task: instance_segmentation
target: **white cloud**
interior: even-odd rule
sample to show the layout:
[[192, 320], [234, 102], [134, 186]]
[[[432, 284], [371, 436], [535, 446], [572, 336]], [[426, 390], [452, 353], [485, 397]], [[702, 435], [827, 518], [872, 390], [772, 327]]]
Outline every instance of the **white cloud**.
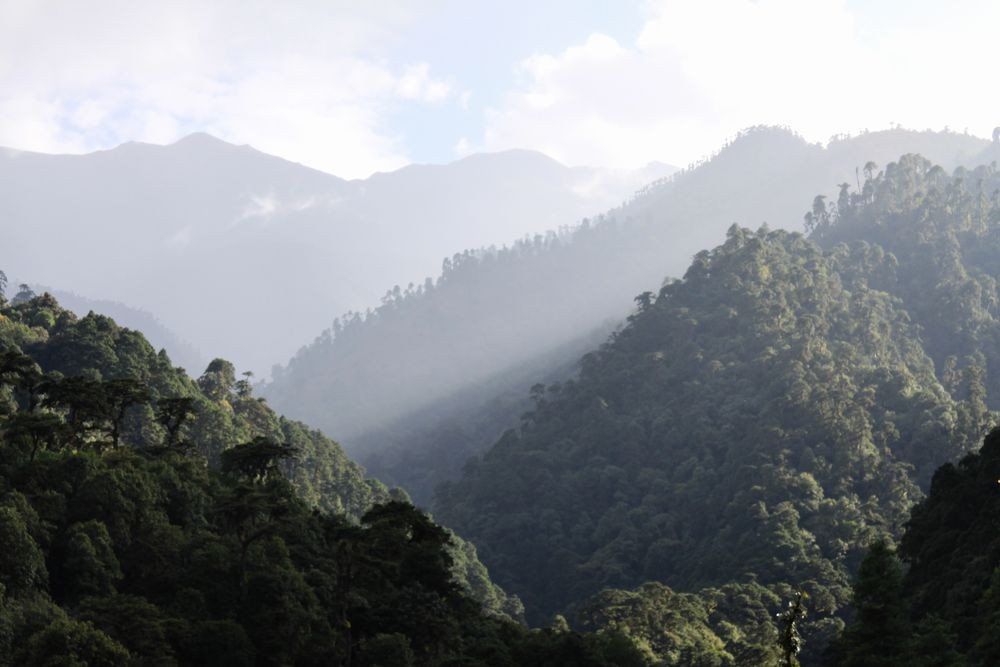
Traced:
[[451, 91], [450, 84], [432, 79], [429, 73], [429, 66], [426, 62], [407, 66], [396, 82], [396, 92], [402, 99], [423, 101], [430, 103], [436, 103], [442, 101], [448, 97]]
[[453, 148], [453, 153], [457, 158], [461, 158], [471, 154], [473, 150], [468, 138], [463, 136], [458, 141]]
[[908, 12], [909, 6], [898, 6], [871, 29], [844, 0], [664, 0], [650, 4], [651, 13], [633, 44], [621, 44], [599, 32], [557, 54], [535, 54], [518, 64], [518, 84], [487, 114], [481, 149], [494, 150], [525, 146], [535, 147], [566, 163], [632, 167], [657, 159], [683, 163], [698, 159], [743, 128], [755, 124], [787, 124], [815, 142], [839, 133], [886, 127], [893, 122], [918, 129], [966, 128], [985, 137], [1000, 120], [1000, 92], [989, 83], [994, 27], [1000, 23], [1000, 6], [986, 1], [962, 6], [962, 11]]
[[434, 76], [425, 62], [395, 68], [373, 47], [414, 19], [406, 3], [394, 0], [365, 3], [311, 0], [293, 3], [231, 0], [207, 3], [192, 0], [164, 3], [106, 0], [90, 3], [0, 0], [0, 144], [26, 150], [73, 152], [106, 148], [131, 139], [166, 144], [196, 129], [351, 178], [400, 166], [408, 161], [395, 130], [384, 125], [393, 106], [402, 103], [434, 104], [450, 96], [451, 84]]
[[342, 200], [337, 197], [326, 197], [321, 200], [314, 196], [283, 201], [273, 193], [259, 195], [249, 195], [242, 211], [235, 219], [230, 226], [235, 226], [246, 221], [256, 221], [263, 224], [267, 224], [273, 219], [275, 215], [290, 212], [301, 212], [324, 204], [331, 207], [335, 206]]

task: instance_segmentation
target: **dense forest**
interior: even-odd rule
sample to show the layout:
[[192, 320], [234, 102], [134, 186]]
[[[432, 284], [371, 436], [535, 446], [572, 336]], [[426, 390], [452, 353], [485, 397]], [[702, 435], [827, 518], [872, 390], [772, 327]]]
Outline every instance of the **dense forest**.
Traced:
[[996, 339], [1000, 332], [999, 267], [994, 260], [1000, 250], [1000, 177], [993, 166], [949, 173], [918, 156], [908, 155], [882, 169], [869, 162], [859, 190], [844, 184], [837, 199], [817, 198], [805, 221], [810, 237], [794, 232], [730, 228], [725, 244], [697, 255], [684, 277], [638, 297], [634, 314], [601, 348], [584, 357], [578, 378], [532, 389], [533, 408], [483, 455], [467, 464], [462, 478], [439, 489], [436, 516], [475, 542], [499, 584], [522, 596], [534, 621], [554, 612], [579, 613], [604, 589], [623, 589], [618, 595], [650, 595], [643, 582], [656, 581], [679, 591], [710, 591], [725, 585], [757, 586], [783, 600], [798, 589], [808, 596], [809, 616], [800, 624], [805, 641], [804, 662], [814, 664], [823, 648], [839, 634], [852, 598], [851, 580], [870, 544], [901, 537], [913, 503], [921, 498], [940, 462], [958, 459], [973, 450], [994, 419], [1000, 395]]
[[332, 441], [298, 423], [277, 416], [253, 394], [248, 377], [236, 380], [231, 364], [217, 358], [197, 380], [191, 380], [138, 334], [94, 313], [79, 319], [48, 295], [36, 296], [24, 287], [10, 303], [0, 301], [0, 544], [0, 665], [325, 664], [362, 665], [456, 664], [522, 665], [564, 660], [583, 665], [642, 664], [632, 645], [613, 629], [584, 636], [564, 628], [530, 631], [516, 621], [523, 611], [519, 602], [492, 584], [471, 546], [412, 507], [404, 495], [368, 478]]
[[[438, 487], [432, 518], [412, 505], [406, 492], [373, 480], [323, 433], [278, 415], [229, 361], [215, 359], [193, 380], [137, 333], [93, 312], [81, 318], [24, 285], [9, 302], [0, 295], [0, 544], [0, 664], [157, 665], [585, 665], [719, 667], [797, 665], [993, 665], [1000, 657], [994, 637], [1000, 613], [1000, 547], [992, 517], [1000, 475], [1000, 430], [981, 438], [999, 420], [1000, 362], [1000, 172], [993, 166], [947, 171], [915, 154], [881, 167], [871, 161], [833, 197], [816, 196], [799, 232], [731, 226], [722, 245], [698, 253], [683, 276], [637, 296], [628, 320], [576, 364], [566, 359], [606, 334], [599, 327], [579, 333], [575, 343], [494, 376], [475, 392], [460, 392], [450, 412], [413, 413], [413, 441], [388, 432], [402, 449], [385, 467], [428, 487], [455, 473], [464, 454], [486, 449]], [[364, 332], [387, 313], [413, 312], [446, 287], [435, 284], [388, 301], [374, 318], [355, 317], [332, 338], [365, 348]], [[457, 261], [448, 270], [456, 290], [475, 285]], [[538, 266], [563, 240], [538, 241]], [[512, 386], [541, 379], [519, 396]]]
[[[872, 159], [884, 164], [907, 152], [919, 152], [950, 169], [962, 164], [981, 164], [997, 158], [990, 143], [966, 134], [893, 130], [838, 138], [825, 147], [809, 143], [784, 128], [762, 127], [745, 131], [710, 159], [647, 187], [622, 206], [572, 227], [533, 236], [505, 247], [463, 251], [445, 260], [439, 277], [388, 291], [381, 305], [368, 313], [348, 313], [275, 373], [263, 392], [279, 410], [333, 434], [377, 475], [401, 482], [418, 498], [428, 498], [440, 476], [425, 469], [454, 471], [469, 452], [483, 449], [516, 422], [524, 407], [513, 397], [523, 397], [532, 384], [559, 376], [627, 315], [633, 296], [647, 290], [657, 291], [665, 276], [681, 277], [696, 252], [716, 245], [734, 220], [754, 229], [763, 222], [792, 231], [801, 229], [802, 212], [813, 195], [821, 192], [835, 201], [838, 183], [857, 183], [864, 176], [855, 168]], [[414, 462], [427, 464], [411, 474]], [[529, 366], [534, 374], [517, 372]]]
[[1000, 663], [1000, 541], [995, 523], [1000, 499], [1000, 428], [988, 434], [980, 451], [936, 470], [927, 497], [913, 509], [910, 521], [898, 546], [880, 539], [871, 546], [859, 568], [852, 592], [853, 620], [828, 651], [824, 662], [831, 667], [860, 667], [864, 665], [936, 667], [984, 667]]

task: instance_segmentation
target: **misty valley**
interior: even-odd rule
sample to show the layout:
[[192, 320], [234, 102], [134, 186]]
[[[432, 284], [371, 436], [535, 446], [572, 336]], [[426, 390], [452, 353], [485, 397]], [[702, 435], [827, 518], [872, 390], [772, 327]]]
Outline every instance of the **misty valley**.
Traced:
[[[194, 349], [148, 312], [112, 302], [0, 280], [0, 665], [992, 665], [1000, 662], [1000, 537], [994, 519], [1000, 503], [1000, 325], [1000, 174], [994, 164], [1000, 145], [953, 133], [891, 131], [847, 137], [820, 149], [781, 127], [746, 130], [706, 162], [654, 181], [618, 206], [553, 232], [450, 256], [438, 277], [388, 292], [377, 308], [340, 317], [264, 381], [219, 356], [194, 373], [177, 364], [170, 349], [197, 360]], [[827, 194], [823, 187], [846, 174], [857, 176]], [[282, 309], [266, 309], [253, 318], [279, 318]]]

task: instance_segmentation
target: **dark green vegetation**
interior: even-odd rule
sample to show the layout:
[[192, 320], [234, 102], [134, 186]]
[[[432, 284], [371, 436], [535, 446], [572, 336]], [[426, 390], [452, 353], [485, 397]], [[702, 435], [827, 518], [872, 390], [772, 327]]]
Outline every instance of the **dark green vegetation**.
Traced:
[[[500, 584], [526, 599], [530, 620], [549, 629], [530, 631], [511, 621], [519, 604], [490, 583], [473, 550], [350, 463], [334, 443], [272, 413], [226, 361], [215, 360], [198, 381], [189, 380], [135, 335], [96, 315], [76, 320], [47, 297], [20, 296], [0, 324], [5, 355], [0, 530], [10, 555], [1, 563], [0, 633], [20, 661], [77, 651], [115, 661], [128, 650], [142, 663], [217, 663], [217, 651], [262, 664], [647, 664], [715, 667], [797, 665], [995, 664], [1000, 558], [992, 496], [1000, 486], [1000, 433], [970, 457], [1000, 404], [1000, 177], [994, 166], [949, 173], [909, 154], [882, 170], [870, 163], [832, 199], [817, 198], [805, 221], [809, 234], [732, 226], [722, 246], [698, 254], [684, 276], [636, 297], [634, 312], [603, 346], [585, 356], [572, 380], [562, 350], [540, 365], [544, 381], [519, 398], [508, 390], [531, 372], [517, 368], [462, 402], [484, 402], [490, 418], [467, 421], [426, 462], [409, 452], [384, 466], [431, 484], [437, 463], [470, 433], [472, 452], [517, 411], [522, 419], [438, 492], [437, 517], [475, 542]], [[354, 318], [327, 343], [364, 354], [379, 324], [424, 319], [421, 303], [452, 304], [483, 267], [506, 256], [502, 276], [530, 254], [528, 244], [488, 261], [473, 255], [451, 266], [448, 280], [388, 301], [375, 317]], [[432, 447], [440, 413], [417, 423], [420, 447]], [[545, 254], [566, 246], [557, 238], [538, 242], [537, 275], [545, 275]], [[450, 314], [454, 327], [486, 350], [489, 338]], [[354, 399], [377, 408], [380, 395], [360, 380]], [[411, 352], [374, 358], [389, 369]], [[345, 356], [339, 380], [350, 387], [352, 367]], [[427, 369], [401, 365], [401, 383]], [[586, 227], [598, 240], [614, 226]], [[586, 285], [568, 298], [586, 303]], [[321, 344], [309, 365], [322, 369]]]
[[224, 360], [215, 360], [197, 381], [191, 381], [139, 335], [93, 313], [79, 320], [49, 297], [24, 295], [16, 305], [0, 304], [0, 589], [0, 664], [19, 665], [310, 665], [424, 665], [643, 664], [632, 643], [613, 630], [583, 636], [566, 630], [529, 631], [509, 618], [520, 606], [491, 585], [473, 549], [361, 472], [332, 442], [298, 424], [276, 417]]
[[915, 509], [897, 550], [885, 542], [877, 542], [870, 548], [857, 574], [852, 600], [855, 615], [839, 640], [829, 650], [826, 663], [833, 667], [881, 666], [886, 667], [985, 667], [1000, 664], [1000, 533], [995, 522], [1000, 510], [1000, 429], [988, 434], [980, 451], [954, 464], [945, 464], [934, 475], [928, 495]]
[[[505, 248], [461, 252], [445, 261], [441, 275], [433, 281], [387, 292], [383, 305], [366, 314], [350, 314], [298, 353], [263, 391], [278, 410], [334, 434], [377, 477], [402, 483], [417, 499], [429, 498], [443, 471], [456, 471], [470, 451], [482, 451], [516, 421], [525, 408], [509, 397], [524, 397], [532, 383], [568, 376], [560, 370], [574, 363], [627, 315], [632, 297], [645, 290], [657, 290], [665, 276], [682, 276], [695, 252], [716, 245], [734, 220], [754, 229], [764, 222], [791, 230], [800, 229], [803, 209], [816, 192], [836, 198], [836, 184], [865, 178], [854, 169], [872, 159], [884, 164], [906, 152], [919, 152], [950, 169], [962, 164], [981, 164], [997, 158], [986, 141], [963, 134], [892, 130], [832, 141], [828, 147], [811, 144], [783, 128], [755, 128], [745, 132], [708, 161], [648, 187], [623, 206], [571, 228], [527, 239]], [[471, 403], [487, 384], [494, 392]], [[517, 370], [531, 366], [534, 378]]]
[[16, 298], [0, 314], [0, 345], [4, 351], [20, 350], [38, 364], [41, 373], [74, 380], [84, 385], [126, 378], [142, 385], [149, 395], [148, 400], [132, 400], [118, 426], [120, 444], [137, 447], [161, 439], [164, 430], [157, 420], [158, 398], [189, 398], [193, 413], [177, 436], [197, 444], [198, 451], [215, 464], [224, 448], [260, 436], [293, 445], [300, 452], [296, 462], [285, 463], [285, 471], [305, 500], [324, 509], [358, 517], [374, 502], [388, 500], [388, 490], [378, 480], [366, 479], [362, 468], [349, 460], [339, 446], [319, 432], [275, 414], [265, 402], [253, 396], [248, 376], [238, 379], [233, 365], [219, 358], [212, 362], [200, 378], [192, 381], [181, 369], [173, 367], [165, 352], [157, 353], [139, 332], [119, 327], [111, 318], [91, 313], [80, 319], [62, 307], [49, 295], [25, 299]]
[[603, 588], [631, 588], [653, 579], [680, 591], [711, 591], [727, 585], [760, 585], [776, 597], [762, 605], [773, 613], [799, 588], [808, 594], [803, 662], [815, 662], [822, 647], [838, 633], [851, 596], [851, 579], [870, 543], [898, 537], [938, 464], [971, 452], [995, 416], [990, 409], [1000, 404], [1000, 262], [1000, 178], [992, 166], [949, 174], [917, 156], [907, 156], [881, 170], [870, 164], [859, 192], [844, 186], [839, 200], [818, 200], [807, 221], [812, 237], [790, 232], [732, 228], [724, 245], [698, 254], [683, 279], [638, 296], [636, 313], [603, 347], [584, 358], [579, 378], [533, 390], [534, 409], [438, 496], [437, 517], [474, 541], [499, 584], [522, 596], [535, 620], [556, 612], [577, 612]]
[[120, 326], [143, 332], [144, 336], [155, 349], [166, 349], [173, 364], [183, 367], [192, 375], [201, 371], [206, 365], [199, 352], [167, 327], [153, 314], [115, 301], [87, 299], [71, 292], [57, 291], [37, 287], [36, 292], [49, 292], [56, 298], [62, 307], [82, 317], [92, 311], [111, 317]]

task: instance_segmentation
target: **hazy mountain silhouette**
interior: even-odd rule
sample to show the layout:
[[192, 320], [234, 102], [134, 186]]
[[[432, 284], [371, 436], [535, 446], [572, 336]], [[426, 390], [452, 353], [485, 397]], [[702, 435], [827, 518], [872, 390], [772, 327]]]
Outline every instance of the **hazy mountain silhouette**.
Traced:
[[[452, 403], [468, 399], [482, 383], [493, 383], [499, 395], [507, 391], [521, 392], [580, 355], [578, 342], [611, 321], [622, 321], [636, 294], [657, 291], [666, 277], [681, 277], [696, 252], [719, 243], [733, 222], [753, 228], [765, 223], [775, 228], [801, 230], [807, 206], [817, 192], [835, 198], [840, 182], [855, 183], [869, 160], [882, 165], [908, 152], [918, 152], [946, 168], [979, 162], [991, 144], [979, 138], [958, 133], [893, 130], [835, 139], [826, 147], [810, 143], [785, 128], [756, 128], [746, 131], [707, 160], [646, 188], [626, 204], [576, 229], [518, 244], [505, 250], [468, 253], [450, 259], [442, 276], [429, 288], [395, 296], [364, 321], [354, 320], [340, 332], [329, 331], [298, 353], [264, 392], [278, 408], [332, 433], [378, 472], [407, 485], [391, 455], [370, 459], [368, 455], [387, 446], [402, 450], [441, 439], [424, 436], [441, 431], [432, 414], [453, 415]], [[505, 426], [496, 416], [468, 415], [464, 424], [489, 423], [494, 431]], [[392, 421], [417, 412], [426, 428], [418, 432], [406, 418], [391, 428]], [[450, 460], [444, 467], [428, 460], [427, 468], [457, 470], [461, 462]], [[516, 422], [521, 404], [509, 401], [509, 418]], [[479, 395], [478, 402], [493, 411], [497, 404]], [[538, 368], [534, 378], [522, 368], [529, 362]]]
[[0, 216], [5, 229], [0, 268], [92, 298], [123, 302], [156, 313], [207, 358], [224, 351], [240, 366], [260, 373], [286, 358], [345, 311], [373, 306], [387, 288], [438, 273], [441, 257], [461, 248], [487, 246], [547, 228], [570, 224], [584, 215], [614, 205], [645, 182], [671, 172], [664, 164], [633, 172], [567, 167], [530, 150], [476, 155], [442, 166], [417, 165], [351, 182], [242, 146], [232, 145], [205, 134], [194, 134], [168, 146], [133, 143], [86, 155], [51, 155], [0, 149]]

